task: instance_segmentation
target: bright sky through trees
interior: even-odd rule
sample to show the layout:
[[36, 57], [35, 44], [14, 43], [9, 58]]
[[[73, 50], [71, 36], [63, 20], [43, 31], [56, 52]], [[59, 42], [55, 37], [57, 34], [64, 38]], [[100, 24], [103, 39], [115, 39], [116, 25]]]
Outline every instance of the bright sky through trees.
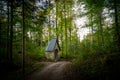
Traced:
[[75, 3], [73, 9], [75, 12], [74, 11], [75, 15], [75, 21], [74, 19], [75, 24], [78, 29], [78, 38], [79, 36], [81, 41], [82, 40], [84, 39], [84, 35], [85, 36], [89, 33], [89, 29], [87, 28], [85, 28], [85, 24], [87, 23], [87, 17], [86, 16], [84, 17], [80, 17], [80, 14], [85, 13], [87, 11], [84, 9], [85, 5], [83, 4], [79, 4], [78, 5], [77, 0], [75, 0]]
[[83, 18], [76, 18], [75, 22], [76, 26], [78, 29], [78, 36], [80, 36], [80, 40], [83, 40], [84, 39], [84, 35], [85, 36], [89, 33], [89, 29], [87, 28], [82, 28], [84, 27], [87, 20], [86, 17], [81, 17]]

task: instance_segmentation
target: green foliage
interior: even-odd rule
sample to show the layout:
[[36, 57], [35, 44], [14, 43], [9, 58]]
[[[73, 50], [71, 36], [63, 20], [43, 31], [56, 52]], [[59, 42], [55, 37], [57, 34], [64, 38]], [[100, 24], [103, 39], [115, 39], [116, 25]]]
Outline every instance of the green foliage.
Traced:
[[94, 80], [92, 79], [97, 80], [108, 80], [119, 79], [119, 75], [120, 69], [119, 70], [120, 65], [118, 64], [120, 64], [119, 60], [120, 60], [119, 54], [113, 53], [114, 54], [110, 53], [112, 54], [102, 54], [104, 55], [98, 54], [88, 54], [90, 55], [86, 58], [82, 58], [82, 59], [80, 58], [74, 61], [73, 62], [73, 66], [70, 68], [72, 68], [71, 71], [72, 72], [71, 75], [72, 75], [71, 80], [75, 79], [76, 80], [82, 79], [83, 80]]

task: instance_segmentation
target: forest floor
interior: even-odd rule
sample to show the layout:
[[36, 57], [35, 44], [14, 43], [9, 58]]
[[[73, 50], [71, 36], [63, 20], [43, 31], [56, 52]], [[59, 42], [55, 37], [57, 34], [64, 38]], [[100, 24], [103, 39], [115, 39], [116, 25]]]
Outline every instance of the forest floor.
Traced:
[[39, 63], [44, 65], [44, 66], [31, 74], [26, 77], [25, 80], [66, 80], [66, 79], [65, 75], [66, 77], [65, 72], [67, 68], [68, 67], [69, 67], [71, 63], [68, 61], [59, 61], [57, 62], [41, 62]]

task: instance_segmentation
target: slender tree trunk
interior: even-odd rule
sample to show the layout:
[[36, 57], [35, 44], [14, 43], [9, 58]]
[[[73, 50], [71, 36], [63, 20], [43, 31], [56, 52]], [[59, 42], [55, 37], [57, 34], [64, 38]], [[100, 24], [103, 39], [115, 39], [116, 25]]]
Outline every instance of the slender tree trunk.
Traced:
[[76, 33], [75, 37], [76, 35], [76, 45], [78, 48], [78, 35], [77, 37], [78, 33], [77, 35], [78, 29], [76, 25], [75, 26], [76, 30], [75, 35]]
[[22, 0], [22, 67], [23, 79], [25, 75], [25, 16], [24, 7], [25, 9], [24, 4], [24, 0]]
[[[62, 51], [62, 57], [63, 55], [63, 33], [61, 32], [61, 39], [62, 45], [61, 43], [62, 47], [61, 45]], [[62, 32], [63, 31], [63, 27], [62, 22], [63, 18], [62, 11], [61, 9], [61, 30]]]
[[51, 30], [50, 19], [50, 14], [49, 17], [49, 27], [48, 25], [49, 29], [49, 41], [51, 38]]
[[10, 21], [9, 18], [10, 20], [9, 13], [9, 0], [8, 0], [7, 5], [7, 26], [8, 24], [7, 31], [7, 58], [9, 61], [9, 53], [10, 49], [9, 40], [9, 25]]
[[66, 45], [65, 43], [66, 53], [65, 51], [66, 55], [67, 58], [67, 32], [66, 19], [66, 1], [64, 1], [64, 11], [65, 23], [64, 21], [65, 25], [65, 39]]
[[120, 30], [118, 20], [118, 13], [117, 0], [114, 0], [114, 6], [115, 14], [114, 12], [115, 16], [115, 35], [114, 36], [115, 40], [114, 38], [116, 45], [117, 51], [120, 51], [120, 40], [119, 42], [120, 38], [120, 33], [119, 32]]
[[[1, 27], [0, 27], [0, 44], [2, 44], [2, 39], [1, 39]], [[3, 23], [0, 21], [0, 26], [2, 26], [1, 24]], [[0, 48], [2, 47], [2, 45], [0, 45]], [[2, 50], [0, 49], [0, 50]], [[0, 52], [2, 52], [0, 51]]]
[[[48, 15], [48, 19], [49, 21], [47, 25], [48, 27], [48, 33], [49, 37], [48, 38], [48, 43], [49, 43], [51, 36], [51, 32], [50, 19], [50, 14], [49, 9], [47, 12], [49, 13]], [[50, 0], [46, 0], [46, 5], [47, 3], [50, 8]]]
[[[69, 11], [70, 16], [69, 14], [70, 20], [70, 25], [69, 29], [70, 37], [70, 50], [72, 46], [71, 45], [71, 28], [72, 24], [71, 15], [71, 9]], [[71, 7], [71, 5], [69, 6]]]
[[[101, 45], [100, 34], [100, 27], [99, 22], [97, 26], [98, 32], [97, 36], [98, 42], [98, 47], [99, 49]], [[99, 14], [98, 12], [98, 16], [99, 18]]]
[[92, 22], [91, 29], [91, 47], [92, 45], [94, 40], [93, 31], [93, 22], [92, 17], [93, 17], [91, 13], [91, 24]]
[[[0, 44], [2, 44], [2, 39], [1, 38], [2, 32], [1, 28], [2, 24], [1, 18], [0, 21]], [[1, 54], [1, 49], [2, 45], [0, 45], [0, 52]], [[0, 15], [2, 12], [2, 10], [0, 10]]]
[[11, 18], [10, 31], [10, 53], [9, 58], [11, 62], [12, 60], [12, 56], [13, 58], [12, 52], [13, 54], [13, 48], [12, 50], [13, 46], [13, 1], [11, 0]]
[[98, 41], [98, 47], [100, 47], [100, 28], [98, 24], [98, 37], [97, 35]]
[[100, 14], [99, 19], [100, 17], [100, 27], [101, 39], [101, 45], [103, 48], [104, 44], [104, 36], [103, 33], [104, 35], [103, 31], [102, 18], [102, 13], [101, 15], [102, 11], [101, 10]]
[[103, 31], [102, 18], [102, 13], [101, 15], [102, 10], [99, 15], [100, 23], [100, 27], [101, 39], [101, 43], [100, 43], [103, 48], [104, 45], [104, 37], [103, 33], [104, 35]]
[[58, 24], [57, 26], [58, 22], [57, 20], [59, 19], [57, 19], [58, 17], [57, 13], [58, 15], [58, 2], [56, 2], [56, 36], [58, 39]]
[[77, 28], [76, 24], [74, 24], [75, 28], [75, 34], [74, 32], [75, 36], [75, 41], [76, 41], [74, 47], [74, 55], [76, 55], [76, 47], [75, 46], [78, 46], [77, 35]]
[[[51, 38], [51, 28], [50, 17], [50, 11], [49, 13], [49, 41]], [[50, 6], [50, 0], [49, 1], [49, 8]]]

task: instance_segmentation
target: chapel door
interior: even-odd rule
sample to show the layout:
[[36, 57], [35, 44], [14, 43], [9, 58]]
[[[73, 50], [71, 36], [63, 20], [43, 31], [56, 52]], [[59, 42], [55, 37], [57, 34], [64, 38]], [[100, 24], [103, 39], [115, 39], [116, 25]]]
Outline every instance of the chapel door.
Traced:
[[55, 56], [54, 59], [57, 60], [58, 56], [58, 49], [55, 49], [54, 56]]

